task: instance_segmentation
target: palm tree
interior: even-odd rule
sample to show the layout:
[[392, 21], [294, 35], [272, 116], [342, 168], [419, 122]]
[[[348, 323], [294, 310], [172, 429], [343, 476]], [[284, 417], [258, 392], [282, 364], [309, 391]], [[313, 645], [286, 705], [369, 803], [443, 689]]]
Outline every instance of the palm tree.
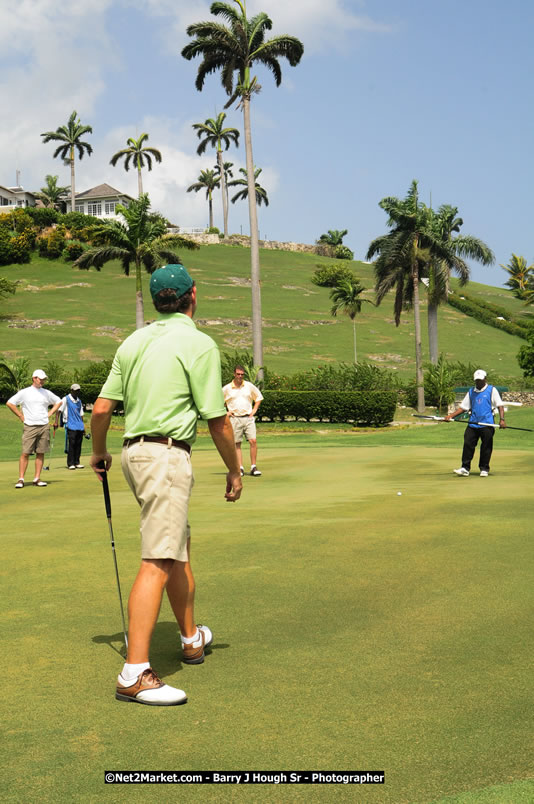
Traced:
[[[248, 198], [249, 186], [247, 170], [243, 168], [239, 168], [240, 173], [242, 173], [244, 178], [234, 180], [228, 183], [228, 187], [240, 186], [243, 188], [234, 195], [231, 200], [233, 204], [238, 200], [240, 200]], [[254, 175], [254, 185], [257, 205], [261, 206], [262, 202], [267, 207], [269, 204], [268, 196], [266, 190], [256, 181], [262, 171], [262, 168], [255, 168]]]
[[148, 133], [143, 133], [137, 140], [133, 138], [128, 138], [127, 143], [128, 147], [119, 151], [113, 155], [110, 161], [111, 166], [115, 166], [120, 159], [124, 158], [124, 167], [127, 172], [131, 164], [137, 168], [138, 174], [138, 197], [140, 198], [143, 193], [142, 178], [142, 168], [146, 165], [151, 172], [152, 168], [152, 162], [153, 158], [157, 163], [162, 163], [162, 156], [160, 151], [155, 148], [143, 145], [149, 138]]
[[328, 230], [326, 234], [322, 234], [319, 238], [317, 242], [335, 247], [339, 245], [342, 245], [344, 236], [348, 233], [348, 230]]
[[[428, 332], [430, 361], [434, 366], [438, 362], [438, 305], [448, 299], [451, 271], [455, 272], [459, 278], [461, 287], [469, 281], [470, 270], [463, 258], [465, 257], [476, 260], [482, 264], [487, 265], [494, 263], [494, 255], [490, 248], [475, 236], [458, 234], [463, 223], [463, 219], [457, 215], [458, 208], [448, 205], [441, 205], [437, 213], [429, 209], [431, 225], [443, 246], [450, 253], [447, 259], [436, 258], [432, 255], [428, 264]], [[454, 232], [457, 236], [453, 237]]]
[[207, 119], [202, 125], [201, 123], [193, 124], [198, 136], [201, 141], [197, 149], [197, 154], [202, 156], [208, 144], [217, 149], [217, 155], [218, 175], [219, 173], [223, 208], [223, 214], [224, 236], [228, 237], [228, 199], [226, 189], [226, 177], [224, 169], [223, 154], [223, 144], [226, 151], [232, 142], [238, 147], [239, 131], [234, 128], [224, 128], [225, 113], [221, 112], [216, 119]]
[[367, 255], [368, 261], [378, 254], [378, 258], [375, 264], [375, 288], [378, 306], [389, 290], [396, 288], [394, 308], [396, 323], [398, 327], [403, 306], [414, 305], [416, 379], [418, 403], [417, 408], [421, 414], [425, 409], [421, 337], [419, 290], [420, 272], [431, 258], [446, 261], [452, 268], [459, 259], [441, 242], [432, 225], [431, 210], [419, 202], [417, 184], [414, 179], [404, 201], [394, 197], [383, 198], [378, 205], [389, 214], [388, 226], [392, 228], [389, 233], [376, 239], [370, 244]]
[[362, 301], [373, 303], [369, 300], [359, 298], [365, 289], [361, 284], [357, 278], [352, 279], [347, 278], [340, 280], [336, 286], [334, 286], [330, 292], [330, 298], [333, 303], [331, 310], [331, 315], [336, 317], [339, 312], [346, 314], [350, 318], [353, 323], [354, 357], [354, 363], [357, 364], [356, 324], [355, 323], [356, 315], [361, 312]]
[[512, 254], [508, 265], [499, 265], [508, 273], [509, 277], [504, 285], [511, 289], [515, 297], [522, 300], [527, 300], [531, 297], [534, 286], [534, 265], [527, 266], [526, 258]]
[[58, 186], [57, 183], [59, 177], [56, 175], [46, 175], [45, 179], [46, 183], [46, 186], [41, 188], [40, 192], [35, 195], [41, 200], [45, 207], [52, 207], [59, 210], [61, 206], [60, 197], [67, 193], [69, 188], [68, 186]]
[[195, 84], [198, 91], [202, 90], [206, 76], [213, 72], [220, 71], [222, 85], [229, 98], [224, 108], [227, 108], [239, 98], [243, 112], [247, 175], [249, 184], [249, 208], [251, 247], [252, 331], [254, 365], [263, 366], [259, 249], [257, 211], [255, 202], [254, 169], [250, 116], [250, 104], [252, 95], [259, 92], [261, 87], [251, 72], [255, 64], [264, 65], [272, 73], [277, 87], [281, 85], [282, 77], [279, 59], [285, 58], [292, 67], [299, 63], [304, 49], [302, 43], [295, 37], [282, 35], [266, 40], [266, 33], [272, 29], [272, 20], [263, 11], [248, 19], [246, 11], [246, 0], [234, 0], [236, 7], [224, 2], [213, 2], [210, 9], [211, 13], [227, 22], [227, 26], [214, 21], [196, 23], [187, 27], [187, 35], [195, 38], [182, 49], [182, 56], [189, 61], [199, 55], [203, 60], [199, 66]]
[[144, 327], [144, 314], [141, 269], [143, 265], [148, 273], [152, 273], [163, 263], [180, 263], [180, 258], [173, 249], [177, 247], [192, 249], [200, 248], [197, 244], [179, 235], [166, 234], [166, 221], [160, 214], [149, 212], [150, 202], [148, 194], [143, 194], [140, 199], [131, 201], [128, 207], [118, 205], [116, 210], [125, 221], [102, 221], [91, 228], [91, 237], [94, 247], [82, 254], [73, 264], [82, 270], [94, 267], [99, 271], [103, 265], [112, 260], [120, 260], [124, 272], [128, 277], [131, 263], [135, 264], [136, 276], [136, 328]]
[[228, 187], [228, 182], [230, 178], [233, 178], [233, 173], [232, 168], [235, 163], [229, 162], [223, 162], [222, 171], [221, 170], [219, 164], [214, 165], [215, 176], [220, 176], [221, 172], [224, 173], [224, 185], [225, 189], [224, 191], [226, 199], [226, 209], [228, 209], [229, 198]]
[[198, 181], [187, 188], [187, 192], [193, 191], [198, 192], [205, 189], [206, 191], [206, 199], [208, 200], [209, 208], [209, 229], [213, 228], [213, 211], [212, 196], [213, 190], [220, 186], [220, 177], [216, 177], [214, 170], [202, 170], [198, 178]]
[[91, 145], [80, 138], [87, 133], [92, 133], [92, 127], [88, 125], [82, 125], [77, 116], [77, 112], [73, 111], [66, 126], [60, 126], [55, 131], [51, 131], [41, 134], [44, 145], [50, 141], [56, 141], [62, 143], [55, 150], [53, 157], [60, 156], [66, 164], [70, 163], [71, 173], [71, 211], [75, 212], [75, 154], [78, 153], [78, 158], [81, 160], [86, 152], [90, 156], [93, 150]]

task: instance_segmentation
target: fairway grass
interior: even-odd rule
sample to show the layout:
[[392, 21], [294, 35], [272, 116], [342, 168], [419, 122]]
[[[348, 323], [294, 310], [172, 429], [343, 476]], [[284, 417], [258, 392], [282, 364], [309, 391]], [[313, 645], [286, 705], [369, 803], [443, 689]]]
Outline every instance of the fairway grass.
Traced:
[[[224, 503], [224, 472], [219, 458], [203, 437], [193, 456], [196, 480], [191, 509], [193, 567], [197, 578], [197, 618], [214, 629], [214, 643], [204, 665], [193, 667], [180, 663], [176, 625], [165, 599], [153, 641], [151, 661], [166, 682], [187, 690], [188, 704], [165, 709], [124, 705], [114, 700], [115, 678], [122, 665], [123, 638], [110, 543], [101, 490], [89, 469], [68, 473], [62, 455], [53, 455], [48, 488], [15, 490], [16, 456], [0, 463], [4, 548], [1, 572], [4, 604], [0, 612], [5, 657], [3, 800], [12, 802], [229, 801], [279, 801], [446, 802], [466, 804], [533, 800], [532, 691], [532, 522], [531, 483], [534, 455], [530, 442], [498, 441], [490, 478], [456, 478], [450, 471], [459, 464], [462, 428], [433, 425], [371, 433], [265, 435], [259, 442], [261, 478], [244, 477], [244, 496], [235, 506]], [[104, 786], [104, 770], [211, 770], [385, 770], [386, 784], [357, 790], [348, 786], [192, 787]], [[138, 510], [120, 471], [117, 458], [110, 474], [114, 531], [123, 593], [126, 597], [138, 568]], [[452, 439], [433, 448], [433, 436]], [[116, 454], [120, 432], [112, 440]]]

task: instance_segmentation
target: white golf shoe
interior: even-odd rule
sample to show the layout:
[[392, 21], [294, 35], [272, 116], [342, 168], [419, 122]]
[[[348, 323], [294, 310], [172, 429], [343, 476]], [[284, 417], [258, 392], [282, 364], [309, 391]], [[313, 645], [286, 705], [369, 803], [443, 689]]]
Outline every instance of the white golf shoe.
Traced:
[[208, 626], [197, 624], [198, 635], [194, 642], [188, 644], [182, 641], [183, 662], [189, 664], [199, 664], [204, 662], [205, 655], [204, 650], [212, 644], [213, 639], [213, 635]]
[[115, 696], [117, 700], [136, 702], [142, 704], [156, 706], [172, 706], [182, 704], [187, 701], [187, 694], [183, 691], [163, 683], [152, 668], [148, 668], [137, 677], [133, 683], [119, 674]]
[[485, 470], [481, 470], [483, 471], [480, 471], [480, 477], [487, 477], [489, 476], [489, 472]]
[[458, 469], [453, 470], [456, 475], [465, 477], [469, 476], [469, 471], [462, 467]]

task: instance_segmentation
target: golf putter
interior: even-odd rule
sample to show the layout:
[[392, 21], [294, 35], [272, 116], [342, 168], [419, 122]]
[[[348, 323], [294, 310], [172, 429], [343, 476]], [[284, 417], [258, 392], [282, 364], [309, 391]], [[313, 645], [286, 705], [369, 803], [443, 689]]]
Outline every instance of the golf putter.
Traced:
[[[111, 545], [113, 557], [116, 576], [119, 599], [122, 621], [124, 637], [126, 649], [128, 648], [128, 643], [121, 590], [116, 555], [111, 514], [111, 503], [107, 475], [107, 471], [102, 472], [102, 481], [105, 504], [106, 514], [108, 521]], [[105, 464], [103, 460], [98, 463], [98, 468], [105, 470]]]
[[53, 433], [52, 442], [49, 455], [48, 465], [44, 467], [45, 472], [50, 470], [50, 463], [55, 442], [55, 436], [57, 428], [54, 424], [53, 429]]

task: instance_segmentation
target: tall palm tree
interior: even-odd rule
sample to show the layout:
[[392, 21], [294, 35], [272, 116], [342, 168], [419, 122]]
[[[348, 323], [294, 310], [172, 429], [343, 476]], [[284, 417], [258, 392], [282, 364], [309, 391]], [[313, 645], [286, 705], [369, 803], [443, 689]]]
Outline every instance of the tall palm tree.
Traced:
[[225, 189], [224, 191], [226, 199], [226, 209], [228, 209], [229, 198], [228, 187], [228, 183], [229, 179], [233, 178], [233, 173], [232, 168], [235, 164], [231, 162], [223, 162], [222, 172], [218, 163], [214, 167], [215, 175], [219, 176], [224, 172], [224, 185]]
[[522, 300], [526, 300], [530, 298], [534, 289], [534, 264], [527, 267], [527, 260], [522, 256], [512, 254], [508, 265], [500, 265], [508, 274], [508, 280], [503, 284], [511, 289], [515, 297]]
[[53, 158], [60, 156], [66, 164], [70, 164], [71, 174], [71, 211], [75, 212], [75, 154], [78, 153], [78, 158], [81, 160], [86, 152], [90, 156], [93, 150], [91, 145], [87, 142], [82, 140], [83, 135], [87, 133], [92, 133], [92, 127], [88, 125], [82, 125], [78, 117], [76, 111], [73, 111], [66, 126], [60, 126], [54, 131], [45, 132], [40, 135], [43, 137], [43, 144], [53, 141], [63, 143], [56, 148]]
[[197, 89], [202, 90], [206, 76], [213, 72], [220, 71], [222, 85], [229, 98], [225, 106], [227, 108], [239, 99], [243, 112], [247, 175], [249, 184], [249, 206], [251, 253], [252, 326], [254, 365], [263, 366], [259, 249], [257, 212], [255, 200], [254, 171], [250, 117], [250, 104], [252, 95], [260, 91], [258, 79], [250, 73], [256, 64], [264, 65], [272, 73], [277, 87], [281, 85], [282, 77], [279, 59], [285, 58], [292, 67], [299, 64], [304, 49], [302, 43], [295, 37], [283, 35], [266, 40], [266, 33], [272, 29], [272, 21], [263, 11], [248, 19], [246, 9], [246, 0], [234, 0], [236, 7], [224, 2], [213, 2], [210, 9], [212, 15], [222, 18], [228, 25], [221, 24], [217, 21], [195, 23], [187, 28], [187, 34], [194, 39], [182, 49], [182, 56], [189, 61], [199, 55], [203, 60], [199, 66], [195, 84]]
[[113, 155], [110, 161], [111, 166], [115, 166], [120, 159], [124, 158], [124, 167], [127, 172], [131, 164], [137, 168], [138, 174], [138, 197], [140, 198], [143, 193], [142, 176], [142, 168], [146, 165], [151, 172], [152, 168], [152, 162], [153, 158], [157, 163], [162, 163], [162, 157], [161, 153], [158, 149], [148, 146], [142, 144], [147, 141], [149, 137], [148, 133], [143, 133], [137, 140], [133, 138], [128, 138], [127, 143], [128, 147], [119, 151]]
[[52, 207], [58, 210], [61, 206], [60, 197], [67, 193], [69, 188], [68, 186], [58, 186], [57, 183], [59, 177], [56, 175], [46, 175], [45, 179], [46, 183], [46, 186], [41, 188], [40, 192], [35, 195], [41, 200], [45, 207]]
[[356, 329], [355, 318], [361, 312], [362, 302], [367, 301], [371, 303], [370, 300], [359, 298], [365, 289], [357, 279], [346, 278], [339, 281], [330, 291], [330, 298], [333, 303], [331, 310], [331, 315], [335, 317], [341, 312], [349, 317], [353, 323], [354, 359], [355, 365], [358, 361], [357, 356]]
[[[450, 253], [448, 259], [440, 259], [431, 254], [428, 264], [428, 330], [430, 362], [437, 366], [438, 356], [438, 305], [448, 299], [451, 270], [459, 277], [462, 286], [469, 282], [470, 268], [463, 258], [475, 259], [485, 266], [494, 263], [494, 255], [490, 248], [479, 239], [470, 235], [460, 235], [459, 232], [464, 220], [458, 216], [458, 208], [448, 205], [441, 205], [437, 213], [430, 209], [430, 223], [441, 243]], [[452, 261], [454, 255], [457, 259]]]
[[223, 150], [228, 150], [232, 142], [238, 147], [239, 132], [236, 128], [224, 128], [225, 113], [221, 112], [216, 119], [209, 118], [203, 123], [192, 124], [196, 132], [198, 137], [201, 141], [197, 149], [197, 154], [202, 155], [205, 151], [208, 144], [217, 149], [217, 155], [218, 175], [219, 173], [223, 208], [223, 218], [224, 236], [228, 237], [228, 199], [226, 189], [226, 177], [224, 169]]
[[322, 234], [319, 238], [317, 242], [321, 243], [335, 247], [339, 245], [342, 245], [344, 236], [348, 233], [348, 230], [328, 230], [326, 234]]
[[89, 250], [83, 253], [73, 264], [82, 270], [94, 267], [99, 271], [103, 265], [112, 260], [120, 260], [125, 275], [129, 276], [131, 263], [135, 265], [136, 277], [136, 328], [144, 327], [144, 313], [141, 269], [143, 265], [150, 274], [164, 263], [180, 263], [180, 259], [174, 249], [178, 247], [189, 249], [200, 248], [197, 244], [179, 235], [166, 234], [166, 221], [161, 215], [149, 212], [150, 202], [148, 194], [143, 194], [140, 199], [131, 201], [128, 207], [118, 205], [116, 210], [124, 221], [102, 221], [91, 228], [91, 240], [95, 245]]
[[214, 170], [202, 170], [198, 178], [197, 182], [191, 185], [187, 188], [187, 192], [195, 191], [206, 190], [206, 199], [208, 200], [209, 208], [209, 229], [213, 228], [213, 209], [212, 196], [213, 190], [220, 186], [220, 177], [216, 176]]
[[[248, 199], [249, 189], [247, 170], [243, 168], [239, 168], [239, 172], [243, 174], [244, 178], [234, 180], [228, 183], [228, 187], [236, 187], [240, 186], [243, 188], [234, 195], [231, 200], [234, 204], [237, 200]], [[262, 202], [267, 207], [269, 203], [267, 191], [256, 181], [262, 171], [262, 168], [256, 168], [254, 172], [254, 182], [256, 201], [257, 205], [261, 206]]]
[[417, 184], [414, 179], [406, 196], [402, 201], [395, 197], [388, 197], [381, 200], [379, 206], [386, 211], [389, 217], [388, 226], [392, 229], [389, 233], [373, 240], [367, 252], [367, 259], [371, 260], [375, 255], [379, 255], [375, 265], [375, 286], [377, 305], [381, 302], [390, 289], [396, 288], [394, 308], [396, 324], [399, 325], [402, 308], [413, 304], [415, 331], [415, 353], [417, 396], [417, 408], [421, 414], [425, 409], [421, 335], [419, 288], [420, 274], [430, 257], [447, 262], [451, 268], [458, 262], [458, 258], [444, 245], [432, 226], [431, 210], [419, 202]]

